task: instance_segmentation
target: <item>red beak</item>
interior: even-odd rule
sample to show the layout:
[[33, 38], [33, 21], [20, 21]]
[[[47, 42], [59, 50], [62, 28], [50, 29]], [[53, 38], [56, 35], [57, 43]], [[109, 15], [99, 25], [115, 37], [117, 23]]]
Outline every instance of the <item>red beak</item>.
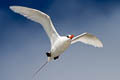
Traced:
[[72, 35], [68, 38], [72, 39], [74, 36], [75, 35]]

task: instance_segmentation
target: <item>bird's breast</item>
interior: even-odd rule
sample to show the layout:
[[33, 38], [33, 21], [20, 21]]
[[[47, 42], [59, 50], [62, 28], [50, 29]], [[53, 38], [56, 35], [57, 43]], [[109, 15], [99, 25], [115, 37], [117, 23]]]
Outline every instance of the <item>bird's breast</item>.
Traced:
[[57, 41], [56, 42], [52, 47], [51, 52], [54, 57], [58, 56], [62, 53], [70, 46], [71, 42], [71, 40], [65, 39], [61, 39]]

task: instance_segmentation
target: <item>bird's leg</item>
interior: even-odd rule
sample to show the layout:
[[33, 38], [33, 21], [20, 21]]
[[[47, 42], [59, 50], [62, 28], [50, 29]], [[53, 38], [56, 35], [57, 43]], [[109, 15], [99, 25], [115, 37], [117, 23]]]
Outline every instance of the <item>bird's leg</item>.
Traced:
[[54, 60], [58, 59], [59, 57], [60, 56], [56, 56], [55, 58], [54, 56]]
[[51, 53], [48, 52], [46, 53], [47, 57], [51, 57]]

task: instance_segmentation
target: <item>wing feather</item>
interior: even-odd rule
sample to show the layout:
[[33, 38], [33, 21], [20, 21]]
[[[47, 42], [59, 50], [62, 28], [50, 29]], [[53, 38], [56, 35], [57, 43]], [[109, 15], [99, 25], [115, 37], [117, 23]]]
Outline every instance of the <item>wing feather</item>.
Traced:
[[49, 16], [46, 14], [38, 10], [30, 8], [19, 6], [10, 6], [10, 9], [15, 12], [20, 14], [21, 15], [22, 15], [27, 18], [31, 20], [41, 24], [46, 32], [49, 38], [50, 38], [51, 44], [53, 44], [57, 37], [58, 39], [59, 35], [56, 31]]
[[81, 41], [80, 42], [90, 45], [91, 45], [95, 47], [103, 47], [103, 45], [101, 41], [95, 36], [91, 34], [87, 33], [83, 33], [83, 34], [77, 36], [73, 38], [71, 44]]

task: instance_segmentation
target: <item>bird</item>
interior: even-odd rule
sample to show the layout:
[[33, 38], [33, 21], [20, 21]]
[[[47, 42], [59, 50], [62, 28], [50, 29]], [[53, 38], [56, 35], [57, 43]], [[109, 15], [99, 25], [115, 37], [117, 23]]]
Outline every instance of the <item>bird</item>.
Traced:
[[9, 8], [16, 13], [17, 13], [31, 20], [40, 24], [41, 24], [48, 36], [50, 40], [51, 46], [50, 51], [46, 52], [46, 55], [48, 59], [46, 63], [38, 70], [37, 70], [35, 74], [36, 74], [49, 62], [53, 60], [54, 60], [58, 59], [61, 54], [71, 45], [75, 43], [80, 42], [90, 45], [91, 45], [95, 47], [101, 48], [103, 47], [103, 43], [98, 38], [92, 34], [86, 32], [81, 34], [77, 36], [74, 36], [73, 34], [65, 36], [60, 36], [57, 32], [54, 26], [50, 17], [51, 16], [49, 16], [45, 13], [39, 10], [31, 8], [20, 6], [10, 6]]

